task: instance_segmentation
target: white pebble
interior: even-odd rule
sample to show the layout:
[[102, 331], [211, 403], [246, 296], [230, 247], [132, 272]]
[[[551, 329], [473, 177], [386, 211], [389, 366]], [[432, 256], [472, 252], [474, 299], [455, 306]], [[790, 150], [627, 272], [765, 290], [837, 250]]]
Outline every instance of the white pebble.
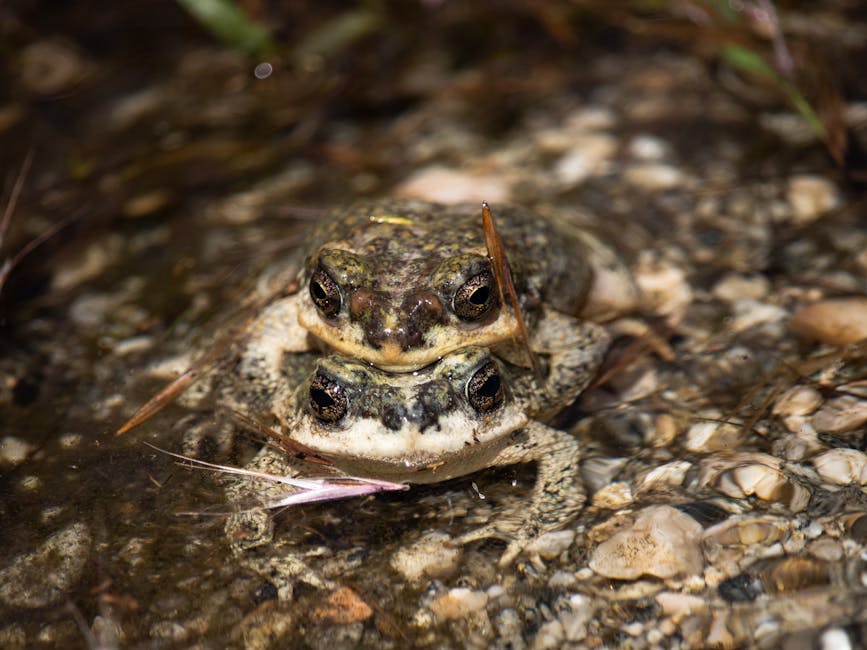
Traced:
[[656, 191], [675, 188], [684, 184], [685, 179], [681, 171], [675, 167], [663, 164], [642, 163], [631, 166], [625, 170], [623, 177], [626, 182], [640, 189], [648, 191]]
[[828, 180], [819, 176], [799, 175], [790, 179], [786, 197], [792, 208], [794, 223], [801, 225], [812, 222], [837, 207], [840, 203], [840, 195], [835, 185]]
[[701, 525], [689, 516], [670, 506], [652, 506], [641, 511], [631, 527], [616, 533], [593, 551], [589, 564], [590, 568], [601, 575], [617, 579], [634, 580], [644, 575], [666, 578], [699, 573], [703, 567], [703, 556], [699, 545], [702, 529]]
[[819, 476], [830, 483], [837, 485], [848, 485], [853, 484], [862, 485], [867, 484], [867, 456], [858, 450], [838, 448], [830, 450], [812, 459], [813, 464]]
[[4, 463], [12, 465], [17, 465], [25, 461], [27, 457], [34, 449], [33, 445], [15, 436], [5, 436], [0, 441], [0, 463]]
[[569, 548], [574, 540], [576, 534], [574, 530], [561, 530], [542, 534], [527, 545], [525, 551], [532, 554], [535, 553], [545, 559], [554, 559]]
[[402, 182], [395, 192], [403, 196], [445, 203], [479, 203], [484, 199], [492, 204], [509, 202], [512, 191], [501, 174], [475, 172], [435, 165], [420, 169]]
[[451, 538], [444, 532], [434, 531], [427, 534], [414, 543], [401, 549], [392, 556], [390, 562], [392, 568], [400, 574], [409, 582], [416, 582], [423, 577], [445, 578], [452, 574], [457, 568], [461, 555], [461, 550], [458, 546], [449, 544]]
[[485, 592], [473, 590], [466, 588], [454, 588], [445, 594], [436, 598], [429, 604], [429, 608], [440, 621], [463, 618], [471, 613], [484, 609], [488, 601], [488, 597]]

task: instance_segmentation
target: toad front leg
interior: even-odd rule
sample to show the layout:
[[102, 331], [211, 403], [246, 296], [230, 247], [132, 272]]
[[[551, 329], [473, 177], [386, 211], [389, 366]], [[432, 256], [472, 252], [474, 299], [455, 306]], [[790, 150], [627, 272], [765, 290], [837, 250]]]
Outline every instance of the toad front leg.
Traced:
[[524, 504], [510, 512], [498, 514], [495, 520], [480, 528], [458, 537], [458, 542], [462, 544], [488, 538], [505, 539], [509, 543], [499, 561], [501, 568], [510, 565], [529, 543], [541, 535], [561, 529], [566, 523], [581, 511], [586, 499], [585, 491], [579, 473], [580, 446], [577, 440], [566, 432], [552, 428], [538, 422], [533, 422], [513, 434], [513, 443], [502, 450], [491, 465], [501, 466], [534, 461], [538, 462], [537, 478], [528, 507]]

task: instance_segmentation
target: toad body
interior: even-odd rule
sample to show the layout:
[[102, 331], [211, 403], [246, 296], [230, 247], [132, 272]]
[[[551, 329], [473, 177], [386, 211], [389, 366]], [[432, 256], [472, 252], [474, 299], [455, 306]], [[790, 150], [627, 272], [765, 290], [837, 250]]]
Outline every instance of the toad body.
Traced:
[[[541, 383], [532, 371], [500, 359], [484, 347], [464, 347], [413, 373], [390, 373], [351, 358], [339, 356], [291, 355], [278, 359], [260, 345], [269, 340], [269, 331], [280, 324], [264, 317], [257, 330], [263, 338], [251, 337], [235, 375], [246, 387], [239, 393], [230, 383], [222, 388], [232, 409], [247, 410], [253, 403], [262, 416], [277, 423], [276, 432], [333, 462], [333, 469], [345, 475], [412, 483], [439, 482], [490, 467], [533, 461], [538, 465], [537, 479], [530, 502], [517, 513], [502, 514], [485, 526], [459, 538], [459, 543], [494, 536], [510, 541], [501, 561], [508, 563], [536, 536], [559, 528], [581, 508], [585, 498], [578, 474], [578, 443], [571, 435], [545, 425], [543, 421], [575, 399], [591, 380], [607, 347], [608, 336], [601, 327], [586, 322], [576, 330], [567, 318], [550, 317], [534, 332], [534, 347], [551, 338], [572, 351], [553, 365], [545, 364], [546, 376]], [[239, 515], [230, 524], [230, 535], [239, 550], [271, 542], [270, 515], [261, 511]], [[301, 467], [285, 452], [266, 447], [247, 469], [284, 475], [311, 474], [311, 467]], [[230, 499], [240, 503], [263, 497], [261, 482], [242, 478], [229, 489]], [[244, 397], [252, 370], [257, 374], [256, 390]], [[308, 374], [294, 383], [300, 363], [306, 364]], [[286, 364], [295, 364], [292, 373], [286, 371]]]
[[[316, 228], [303, 248], [307, 253], [300, 271], [291, 263], [275, 267], [265, 284], [273, 288], [285, 285], [293, 288], [281, 298], [297, 316], [297, 322], [285, 321], [287, 339], [296, 341], [298, 352], [312, 347], [307, 333], [326, 348], [393, 372], [407, 372], [429, 365], [450, 352], [469, 346], [483, 346], [526, 366], [511, 346], [517, 335], [517, 322], [510, 306], [502, 305], [484, 236], [480, 209], [476, 206], [447, 206], [422, 201], [380, 201], [358, 203], [334, 213]], [[496, 206], [495, 219], [510, 267], [520, 309], [531, 330], [553, 313], [571, 317], [571, 327], [581, 329], [580, 318], [607, 308], [596, 299], [600, 277], [613, 275], [625, 279], [617, 285], [633, 291], [627, 272], [613, 252], [573, 225], [548, 220], [517, 206]]]

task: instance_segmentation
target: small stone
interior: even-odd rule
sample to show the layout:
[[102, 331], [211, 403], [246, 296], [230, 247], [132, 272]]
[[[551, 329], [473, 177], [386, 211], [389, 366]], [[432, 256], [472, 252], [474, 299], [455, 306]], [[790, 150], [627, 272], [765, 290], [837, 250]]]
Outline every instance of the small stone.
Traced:
[[643, 489], [661, 486], [678, 486], [682, 485], [687, 472], [693, 465], [688, 461], [674, 461], [657, 467], [647, 473], [644, 477], [641, 485]]
[[587, 633], [587, 624], [591, 619], [594, 612], [591, 598], [582, 594], [571, 594], [565, 602], [563, 600], [557, 601], [563, 605], [559, 615], [559, 619], [562, 625], [566, 640], [573, 642], [580, 641], [586, 637]]
[[[113, 236], [102, 237], [86, 248], [83, 253], [64, 263], [54, 272], [52, 279], [52, 286], [54, 290], [62, 291], [70, 289], [100, 276], [112, 265], [123, 257], [125, 244], [123, 238], [119, 236]], [[109, 297], [100, 294], [89, 294], [105, 300]], [[71, 313], [76, 318], [76, 310]]]
[[770, 282], [763, 276], [751, 276], [735, 273], [729, 273], [720, 280], [714, 287], [712, 292], [715, 297], [726, 302], [734, 302], [745, 299], [760, 300], [766, 296], [770, 289]]
[[692, 292], [684, 270], [672, 263], [656, 258], [649, 253], [639, 255], [639, 261], [635, 271], [635, 281], [638, 286], [642, 311], [648, 312], [667, 317], [672, 324], [676, 324], [681, 318], [687, 307], [692, 302]]
[[481, 200], [489, 201], [496, 215], [496, 203], [505, 203], [511, 199], [511, 190], [502, 175], [474, 172], [435, 165], [418, 170], [402, 182], [395, 192], [401, 196], [451, 204], [456, 203], [469, 203], [480, 204]]
[[154, 343], [153, 337], [145, 335], [141, 335], [125, 339], [114, 343], [112, 350], [115, 355], [122, 356], [138, 353], [145, 352], [149, 350], [153, 347]]
[[80, 579], [86, 563], [91, 543], [90, 531], [84, 523], [76, 523], [51, 535], [41, 545], [31, 552], [17, 556], [8, 566], [0, 571], [0, 601], [11, 607], [39, 608], [48, 606], [64, 600], [68, 593]]
[[843, 558], [843, 546], [836, 540], [825, 537], [812, 542], [807, 545], [807, 551], [816, 558], [823, 561], [831, 563], [837, 562]]
[[73, 323], [83, 328], [88, 328], [95, 327], [107, 320], [108, 313], [116, 306], [117, 302], [114, 298], [105, 294], [85, 293], [78, 297], [72, 304], [69, 309], [69, 315]]
[[693, 424], [687, 432], [684, 445], [687, 450], [697, 452], [720, 451], [737, 447], [742, 435], [742, 428], [732, 424], [707, 421], [700, 421]]
[[635, 158], [647, 161], [654, 161], [662, 159], [669, 153], [670, 147], [665, 141], [655, 136], [646, 134], [641, 134], [632, 139], [628, 147], [629, 154]]
[[430, 610], [434, 613], [438, 620], [442, 621], [454, 619], [464, 618], [469, 614], [484, 609], [488, 601], [488, 597], [485, 592], [473, 590], [466, 588], [453, 588], [449, 592], [434, 599], [429, 606]]
[[701, 463], [699, 474], [699, 482], [704, 485], [711, 485], [721, 493], [736, 499], [742, 499], [753, 495], [762, 500], [784, 502], [793, 512], [799, 512], [806, 507], [811, 495], [809, 489], [790, 479], [781, 469], [782, 460], [768, 454], [756, 453], [737, 453], [706, 457]]
[[[559, 570], [553, 573], [547, 584], [550, 589], [560, 590], [573, 589], [579, 583], [574, 573]], [[490, 592], [490, 588], [488, 591], [489, 597], [492, 597]]]
[[601, 133], [591, 133], [586, 135], [574, 136], [571, 148], [557, 162], [554, 169], [554, 175], [561, 184], [569, 186], [577, 185], [592, 176], [606, 173], [610, 161], [617, 149], [617, 139], [612, 135]]
[[0, 441], [0, 464], [6, 464], [14, 466], [23, 463], [35, 448], [34, 446], [22, 439], [14, 436], [5, 436]]
[[538, 629], [534, 636], [533, 641], [531, 646], [532, 650], [554, 650], [562, 647], [565, 634], [562, 624], [559, 620], [553, 620], [545, 623]]
[[842, 629], [838, 627], [833, 627], [824, 631], [821, 635], [819, 641], [819, 650], [853, 650], [852, 642], [848, 634]]
[[737, 300], [733, 305], [733, 317], [730, 323], [730, 328], [733, 333], [742, 332], [757, 326], [765, 324], [783, 322], [788, 316], [788, 312], [781, 307], [751, 299]]
[[83, 438], [82, 434], [72, 433], [68, 433], [59, 437], [58, 441], [60, 446], [65, 449], [74, 449], [81, 445]]
[[173, 199], [172, 193], [167, 189], [156, 189], [133, 197], [127, 200], [122, 207], [122, 212], [125, 217], [132, 218], [140, 218], [152, 215], [166, 207]]
[[537, 554], [543, 558], [549, 560], [556, 558], [570, 547], [574, 540], [576, 534], [574, 530], [563, 530], [546, 533], [541, 535], [529, 543], [526, 547], [526, 552], [530, 554]]
[[699, 573], [703, 567], [703, 558], [699, 544], [702, 528], [694, 519], [670, 506], [652, 506], [641, 511], [631, 527], [620, 531], [601, 544], [593, 551], [589, 564], [590, 568], [606, 577], [633, 581], [643, 575], [665, 578]]
[[592, 506], [599, 508], [616, 510], [632, 503], [633, 499], [630, 484], [626, 482], [617, 482], [601, 489], [593, 495]]
[[391, 558], [390, 563], [393, 569], [403, 576], [409, 582], [416, 582], [423, 577], [436, 578], [447, 578], [455, 572], [458, 566], [462, 552], [459, 546], [450, 544], [451, 538], [444, 532], [434, 531], [425, 535], [414, 543], [397, 551]]
[[674, 188], [684, 184], [685, 179], [681, 171], [677, 168], [669, 165], [654, 163], [643, 163], [629, 166], [625, 171], [623, 177], [626, 182], [640, 189], [648, 191], [656, 191]]
[[674, 622], [678, 622], [691, 615], [704, 613], [709, 605], [705, 597], [676, 592], [660, 592], [655, 598], [664, 615], [670, 617]]
[[813, 340], [832, 345], [846, 345], [867, 338], [867, 297], [860, 296], [848, 298], [834, 298], [820, 301], [803, 307], [794, 313], [789, 322], [790, 328], [795, 335], [806, 340]]
[[89, 67], [73, 44], [66, 41], [51, 39], [35, 41], [22, 50], [16, 68], [25, 87], [35, 93], [43, 95], [52, 95], [71, 90], [84, 79], [87, 74]]
[[322, 604], [312, 610], [311, 615], [314, 619], [329, 622], [340, 625], [345, 625], [366, 620], [372, 616], [372, 610], [356, 592], [347, 587], [340, 587], [328, 595]]
[[853, 449], [836, 448], [826, 452], [812, 459], [813, 464], [817, 472], [822, 479], [836, 485], [848, 485], [852, 484], [861, 485], [867, 484], [867, 457], [860, 451]]
[[798, 175], [790, 178], [787, 193], [788, 201], [792, 208], [794, 222], [798, 225], [803, 225], [814, 221], [840, 205], [840, 195], [835, 185], [827, 179], [821, 177], [808, 175]]
[[813, 412], [821, 405], [823, 400], [822, 396], [816, 389], [809, 386], [795, 386], [782, 393], [776, 400], [772, 409], [772, 413], [781, 417], [790, 416], [807, 415]]
[[819, 433], [839, 433], [857, 429], [867, 422], [867, 401], [851, 395], [846, 395], [827, 401], [810, 419], [811, 426]]

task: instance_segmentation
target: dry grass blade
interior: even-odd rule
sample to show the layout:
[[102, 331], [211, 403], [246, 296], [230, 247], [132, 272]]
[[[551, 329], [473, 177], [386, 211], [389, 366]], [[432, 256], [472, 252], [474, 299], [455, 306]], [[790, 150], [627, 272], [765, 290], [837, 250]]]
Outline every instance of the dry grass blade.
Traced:
[[[253, 512], [263, 508], [268, 509], [281, 508], [294, 505], [362, 496], [382, 491], [404, 491], [410, 488], [407, 485], [393, 482], [349, 476], [337, 477], [305, 478], [272, 474], [208, 462], [168, 451], [145, 442], [145, 444], [155, 450], [178, 459], [191, 468], [213, 470], [221, 473], [247, 477], [289, 486], [293, 491], [242, 512]], [[198, 515], [206, 513], [180, 513], [178, 514]]]
[[488, 255], [492, 263], [497, 284], [501, 304], [506, 305], [505, 299], [507, 295], [518, 326], [518, 337], [515, 339], [525, 351], [531, 366], [541, 384], [543, 379], [535, 357], [530, 347], [528, 332], [522, 314], [512, 279], [508, 261], [502, 241], [496, 228], [492, 213], [487, 202], [482, 201], [482, 216], [484, 236]]
[[170, 404], [182, 394], [197, 377], [200, 370], [192, 367], [160, 391], [137, 410], [130, 419], [125, 422], [114, 434], [120, 436], [143, 423]]
[[0, 247], [2, 245], [11, 220], [11, 216], [15, 209], [27, 175], [32, 164], [33, 154], [32, 150], [27, 153], [23, 162], [18, 175], [14, 184], [8, 201], [3, 213], [2, 218], [0, 218]]
[[281, 450], [298, 459], [326, 466], [334, 465], [332, 461], [309, 448], [276, 431], [264, 422], [233, 410], [230, 414], [238, 423], [253, 431], [262, 435], [277, 445]]

